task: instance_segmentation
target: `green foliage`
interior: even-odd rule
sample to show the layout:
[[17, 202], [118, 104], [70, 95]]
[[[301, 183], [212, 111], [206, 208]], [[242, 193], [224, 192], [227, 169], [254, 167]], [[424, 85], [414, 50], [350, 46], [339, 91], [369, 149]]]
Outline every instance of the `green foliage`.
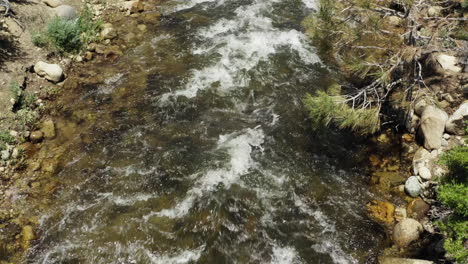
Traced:
[[97, 36], [102, 26], [102, 20], [93, 21], [93, 14], [86, 4], [77, 20], [69, 20], [56, 16], [49, 22], [45, 31], [34, 33], [32, 37], [33, 44], [39, 47], [46, 47], [53, 46], [60, 52], [78, 52], [84, 45], [97, 40]]
[[12, 82], [11, 84], [10, 82], [10, 91], [12, 94], [12, 100], [13, 98], [15, 102], [19, 101], [19, 97], [20, 98], [22, 94], [22, 90], [20, 85], [16, 82]]
[[49, 41], [46, 35], [42, 32], [35, 32], [31, 34], [31, 36], [32, 42], [35, 46], [43, 48], [48, 46], [49, 42]]
[[467, 184], [468, 178], [468, 147], [457, 147], [446, 153], [441, 157], [440, 162], [448, 167], [449, 171], [449, 178], [453, 179], [460, 182]]
[[441, 202], [454, 210], [456, 214], [468, 217], [468, 185], [460, 183], [448, 183], [440, 186], [438, 190], [438, 197]]
[[15, 138], [11, 136], [8, 132], [4, 131], [0, 131], [0, 150], [4, 150], [6, 148], [6, 144], [14, 144], [16, 142]]
[[60, 51], [70, 52], [79, 50], [82, 46], [82, 42], [80, 36], [81, 32], [76, 21], [69, 20], [59, 17], [54, 17], [48, 25], [47, 30], [47, 34], [48, 38], [56, 48]]
[[436, 223], [446, 238], [444, 246], [447, 252], [448, 257], [452, 258], [459, 263], [466, 263], [468, 260], [468, 250], [464, 248], [464, 243], [468, 238], [468, 151], [468, 147], [459, 147], [449, 151], [442, 156], [440, 162], [449, 168], [448, 181], [440, 185], [437, 192], [439, 200], [445, 205], [451, 208], [455, 212], [446, 221]]
[[36, 111], [28, 109], [21, 109], [17, 112], [16, 117], [17, 121], [18, 120], [20, 127], [21, 125], [23, 129], [35, 127], [36, 124], [39, 119], [39, 113]]
[[352, 131], [362, 135], [371, 134], [379, 130], [380, 126], [379, 109], [375, 108], [366, 108], [368, 109], [360, 108], [354, 109], [345, 103], [342, 97], [328, 95], [326, 92], [320, 91], [315, 95], [307, 94], [304, 100], [304, 104], [309, 113], [313, 129], [319, 129], [332, 124], [337, 126], [341, 129], [349, 129]]

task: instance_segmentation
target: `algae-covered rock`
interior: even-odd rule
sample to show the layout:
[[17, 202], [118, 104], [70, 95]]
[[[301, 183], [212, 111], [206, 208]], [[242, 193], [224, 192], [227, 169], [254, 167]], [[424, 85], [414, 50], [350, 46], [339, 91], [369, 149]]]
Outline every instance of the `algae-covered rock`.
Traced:
[[35, 239], [35, 235], [33, 229], [33, 227], [29, 225], [27, 225], [22, 228], [21, 237], [22, 235], [22, 247], [25, 249], [29, 248], [31, 239], [32, 240]]
[[53, 121], [49, 119], [43, 122], [41, 130], [40, 130], [43, 134], [45, 138], [50, 139], [55, 137], [56, 135], [55, 129], [55, 125]]
[[375, 200], [366, 205], [368, 206], [367, 207], [369, 215], [369, 216], [377, 222], [386, 225], [391, 225], [395, 221], [394, 214], [395, 210], [395, 206], [388, 202]]

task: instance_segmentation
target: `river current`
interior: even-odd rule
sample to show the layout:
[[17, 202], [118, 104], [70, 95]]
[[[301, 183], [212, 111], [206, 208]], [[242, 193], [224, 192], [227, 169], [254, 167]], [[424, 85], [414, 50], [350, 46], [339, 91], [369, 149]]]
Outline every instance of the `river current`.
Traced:
[[[80, 135], [66, 139], [73, 142], [57, 175], [63, 186], [40, 221], [41, 239], [28, 256], [31, 263], [174, 263], [362, 263], [370, 253], [376, 250], [382, 240], [382, 234], [366, 216], [365, 205], [372, 197], [367, 188], [365, 175], [355, 161], [359, 147], [349, 135], [330, 130], [323, 135], [312, 133], [302, 103], [303, 95], [325, 87], [333, 80], [330, 71], [319, 59], [300, 26], [301, 20], [315, 8], [314, 0], [189, 0], [164, 4], [160, 25], [157, 29], [149, 28], [142, 42], [130, 50], [115, 63], [101, 66], [100, 73], [106, 81], [84, 87], [61, 122], [68, 124], [74, 122], [73, 115], [84, 112], [89, 118], [73, 125], [80, 128]], [[59, 135], [68, 125], [59, 126]]]

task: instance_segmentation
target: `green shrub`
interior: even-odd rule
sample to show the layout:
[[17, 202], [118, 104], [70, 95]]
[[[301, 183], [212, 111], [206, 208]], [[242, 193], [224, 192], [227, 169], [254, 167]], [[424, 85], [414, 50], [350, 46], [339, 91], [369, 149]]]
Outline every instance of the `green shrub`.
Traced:
[[438, 197], [441, 202], [454, 210], [456, 214], [468, 217], [468, 185], [464, 184], [452, 183], [447, 183], [449, 184], [444, 184], [439, 187], [438, 192]]
[[35, 46], [43, 48], [48, 46], [49, 42], [49, 41], [46, 35], [42, 32], [35, 32], [31, 34], [31, 36], [32, 42]]
[[458, 147], [444, 154], [441, 158], [440, 162], [448, 167], [449, 171], [446, 181], [440, 185], [437, 191], [438, 199], [445, 205], [451, 208], [454, 212], [446, 221], [436, 223], [446, 238], [444, 245], [448, 257], [452, 258], [459, 263], [466, 263], [468, 260], [468, 250], [464, 248], [464, 243], [468, 238], [468, 179], [468, 147]]
[[0, 131], [0, 150], [4, 150], [6, 148], [6, 144], [14, 144], [16, 142], [15, 138], [11, 136], [8, 132], [4, 131]]
[[70, 52], [78, 50], [82, 47], [82, 42], [80, 36], [81, 32], [77, 22], [76, 21], [68, 20], [58, 17], [54, 17], [48, 25], [47, 30], [47, 34], [48, 38], [57, 49], [62, 52]]
[[16, 102], [18, 102], [22, 94], [22, 90], [20, 85], [16, 82], [12, 82], [11, 84], [10, 82], [10, 91], [12, 95], [12, 99]]
[[85, 6], [77, 20], [68, 20], [58, 17], [54, 17], [49, 23], [45, 31], [32, 34], [32, 40], [33, 44], [39, 47], [47, 47], [51, 44], [60, 52], [75, 52], [80, 50], [84, 45], [97, 40], [97, 36], [102, 26], [102, 20], [93, 21], [93, 15], [90, 9], [86, 6]]
[[449, 171], [448, 178], [464, 183], [465, 185], [468, 184], [468, 147], [457, 147], [446, 153], [441, 157], [440, 162], [448, 167]]

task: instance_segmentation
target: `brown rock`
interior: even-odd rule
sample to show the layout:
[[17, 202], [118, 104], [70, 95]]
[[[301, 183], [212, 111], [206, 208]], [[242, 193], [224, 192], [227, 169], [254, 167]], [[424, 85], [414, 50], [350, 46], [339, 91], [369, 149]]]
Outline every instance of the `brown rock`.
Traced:
[[87, 51], [84, 56], [84, 59], [87, 61], [89, 61], [93, 59], [93, 53], [89, 51]]
[[425, 217], [430, 208], [430, 206], [425, 202], [421, 199], [415, 199], [409, 204], [407, 209], [408, 215], [408, 216], [418, 220], [420, 220]]
[[375, 200], [367, 204], [368, 213], [369, 215], [373, 220], [377, 222], [385, 225], [389, 225], [393, 224], [395, 220], [394, 215], [395, 209], [394, 205], [388, 202], [387, 202]]
[[42, 141], [42, 140], [44, 137], [44, 135], [42, 131], [35, 131], [30, 134], [30, 140], [35, 143]]
[[422, 226], [417, 220], [409, 218], [406, 218], [401, 221], [395, 225], [393, 232], [393, 240], [396, 245], [401, 248], [408, 246], [410, 243], [418, 239], [420, 235], [423, 230]]

